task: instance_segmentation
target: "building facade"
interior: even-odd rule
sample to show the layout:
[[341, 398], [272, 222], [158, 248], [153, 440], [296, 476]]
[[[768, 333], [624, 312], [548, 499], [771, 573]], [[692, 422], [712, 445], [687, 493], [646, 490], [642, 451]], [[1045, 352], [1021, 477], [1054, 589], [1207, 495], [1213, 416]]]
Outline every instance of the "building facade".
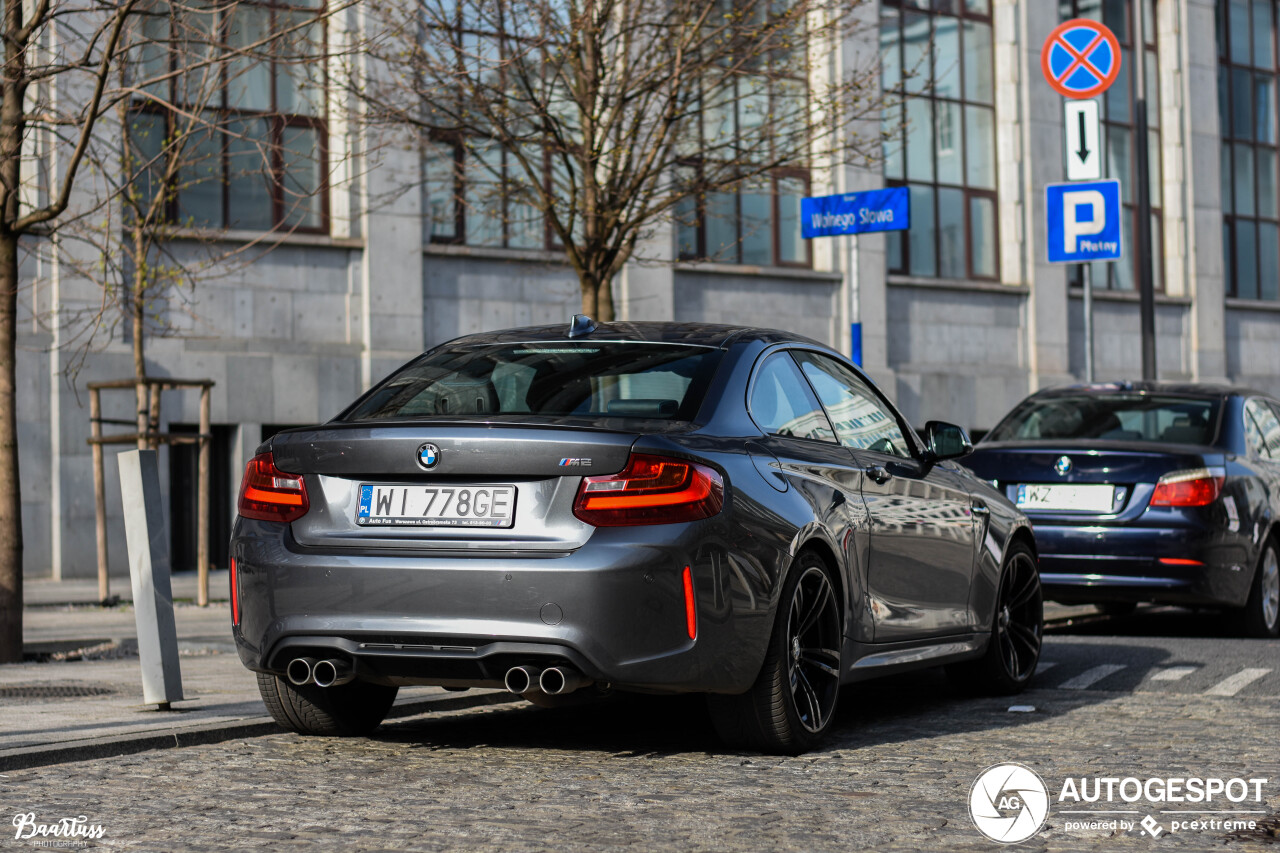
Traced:
[[[1093, 268], [1096, 379], [1138, 378], [1141, 366], [1135, 246], [1133, 65], [1140, 54], [1147, 70], [1158, 371], [1160, 378], [1240, 382], [1280, 394], [1280, 132], [1277, 128], [1280, 7], [1275, 0], [1094, 0], [870, 0], [863, 28], [842, 47], [846, 68], [879, 56], [886, 102], [884, 159], [873, 169], [845, 168], [834, 174], [787, 174], [707, 201], [696, 222], [657, 228], [614, 286], [620, 319], [704, 321], [781, 327], [848, 349], [851, 322], [860, 323], [863, 366], [917, 426], [936, 417], [982, 431], [1036, 387], [1081, 380], [1086, 362], [1081, 269], [1046, 262], [1044, 186], [1065, 179], [1063, 103], [1040, 74], [1040, 47], [1059, 22], [1072, 17], [1100, 18], [1117, 34], [1123, 53], [1122, 75], [1102, 99], [1105, 173], [1123, 184], [1124, 260]], [[235, 215], [235, 206], [297, 220], [289, 235], [199, 284], [170, 317], [171, 334], [148, 343], [148, 369], [155, 375], [213, 379], [215, 539], [228, 529], [240, 473], [259, 442], [276, 429], [328, 420], [375, 380], [425, 348], [473, 331], [567, 320], [580, 304], [575, 276], [534, 223], [526, 228], [501, 227], [520, 218], [466, 207], [466, 193], [441, 194], [437, 163], [456, 154], [395, 145], [372, 148], [313, 96], [294, 98], [278, 144], [310, 146], [324, 152], [318, 171], [278, 169], [266, 189], [251, 187], [189, 202], [228, 245], [251, 244], [270, 221]], [[64, 319], [100, 297], [69, 257], [77, 248], [45, 242], [29, 253], [19, 380], [26, 567], [29, 576], [78, 577], [95, 573], [93, 481], [85, 381], [132, 376], [129, 343], [123, 336], [93, 354], [73, 385], [66, 377], [72, 346]], [[881, 187], [907, 185], [913, 206], [910, 232], [800, 241], [798, 197]], [[164, 449], [160, 463], [170, 486], [175, 569], [190, 568], [191, 454]], [[108, 452], [107, 489], [112, 573], [127, 574], [117, 481]], [[197, 395], [173, 391], [165, 400], [164, 424], [179, 432], [198, 423]], [[279, 203], [291, 182], [319, 182], [319, 203], [294, 209]], [[132, 397], [106, 398], [105, 418], [131, 419]], [[1144, 45], [1135, 44], [1134, 14], [1144, 14]]]

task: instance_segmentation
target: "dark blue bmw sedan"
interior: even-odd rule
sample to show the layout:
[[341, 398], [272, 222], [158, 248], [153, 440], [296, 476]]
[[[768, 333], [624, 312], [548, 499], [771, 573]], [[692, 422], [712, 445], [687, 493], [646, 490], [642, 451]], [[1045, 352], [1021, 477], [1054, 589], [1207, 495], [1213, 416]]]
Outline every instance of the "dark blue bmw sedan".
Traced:
[[1277, 570], [1280, 505], [1280, 403], [1250, 389], [1215, 385], [1125, 382], [1056, 388], [1032, 394], [1011, 411], [978, 446], [964, 464], [997, 487], [1032, 519], [1039, 547], [1044, 597], [1066, 603], [1095, 603], [1118, 610], [1144, 601], [1239, 608], [1243, 630], [1251, 636], [1276, 637], [1280, 626], [1280, 577]]

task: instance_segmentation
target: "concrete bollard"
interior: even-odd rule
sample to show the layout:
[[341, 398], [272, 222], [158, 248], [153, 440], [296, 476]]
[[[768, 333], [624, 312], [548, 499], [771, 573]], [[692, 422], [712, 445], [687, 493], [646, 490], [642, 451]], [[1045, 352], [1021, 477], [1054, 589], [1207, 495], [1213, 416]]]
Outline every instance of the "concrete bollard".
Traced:
[[183, 700], [171, 587], [168, 531], [165, 521], [158, 471], [157, 452], [153, 450], [130, 450], [118, 454], [125, 525], [145, 703], [158, 705], [160, 710], [169, 710], [171, 702]]

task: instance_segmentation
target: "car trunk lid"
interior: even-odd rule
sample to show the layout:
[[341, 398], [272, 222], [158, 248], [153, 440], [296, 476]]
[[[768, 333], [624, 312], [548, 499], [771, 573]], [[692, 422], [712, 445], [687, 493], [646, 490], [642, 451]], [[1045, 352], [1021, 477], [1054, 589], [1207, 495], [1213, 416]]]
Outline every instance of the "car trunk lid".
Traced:
[[291, 526], [299, 545], [330, 549], [372, 549], [453, 551], [568, 551], [583, 545], [594, 528], [573, 516], [573, 503], [582, 476], [622, 471], [639, 432], [564, 426], [422, 421], [414, 423], [334, 425], [279, 434], [270, 442], [275, 464], [282, 471], [305, 475], [311, 510]]
[[[1055, 441], [1051, 442], [997, 442], [981, 444], [962, 462], [979, 476], [990, 481], [1031, 516], [1074, 518], [1129, 517], [1143, 512], [1159, 477], [1172, 472], [1224, 466], [1223, 452], [1210, 447], [1170, 444], [1094, 441]], [[1084, 489], [1055, 488], [1080, 486]], [[1112, 487], [1110, 492], [1096, 487]], [[1048, 490], [1035, 487], [1056, 487]]]

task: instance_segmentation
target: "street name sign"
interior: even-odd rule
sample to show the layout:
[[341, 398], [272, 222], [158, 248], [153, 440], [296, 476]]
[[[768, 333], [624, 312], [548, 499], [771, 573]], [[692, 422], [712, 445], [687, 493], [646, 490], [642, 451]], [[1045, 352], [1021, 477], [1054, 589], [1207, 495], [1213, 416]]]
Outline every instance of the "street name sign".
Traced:
[[1108, 28], [1099, 22], [1078, 18], [1063, 23], [1053, 31], [1042, 46], [1041, 57], [1042, 72], [1050, 86], [1066, 98], [1087, 99], [1095, 97], [1105, 91], [1117, 79], [1121, 64], [1121, 54], [1118, 40]]
[[1046, 187], [1046, 236], [1048, 247], [1048, 261], [1052, 263], [1078, 263], [1099, 260], [1113, 260], [1121, 257], [1121, 240], [1122, 224], [1119, 180], [1051, 184]]
[[909, 195], [906, 187], [892, 187], [864, 192], [801, 198], [802, 238], [808, 239], [817, 237], [900, 230], [910, 228]]
[[1101, 179], [1101, 154], [1099, 104], [1098, 100], [1066, 100], [1065, 105], [1067, 176], [1068, 181], [1082, 181]]

